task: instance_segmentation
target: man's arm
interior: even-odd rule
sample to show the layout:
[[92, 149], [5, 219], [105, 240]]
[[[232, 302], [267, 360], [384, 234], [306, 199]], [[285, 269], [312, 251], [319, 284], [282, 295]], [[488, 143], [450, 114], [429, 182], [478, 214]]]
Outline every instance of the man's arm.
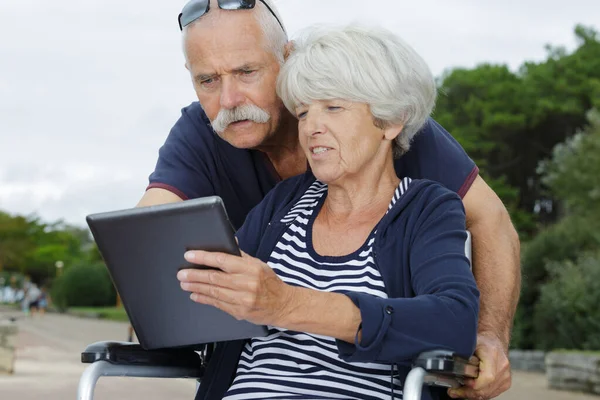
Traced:
[[136, 206], [137, 207], [141, 207], [178, 202], [184, 200], [172, 192], [165, 189], [157, 188], [149, 188], [144, 194]]
[[508, 213], [502, 202], [481, 177], [478, 175], [463, 200], [467, 216], [467, 228], [471, 231], [473, 239], [473, 270], [480, 292], [480, 311], [476, 354], [482, 361], [480, 368], [480, 377], [475, 381], [468, 382], [466, 386], [453, 393], [455, 398], [462, 397], [487, 399], [495, 397], [509, 388], [511, 383], [509, 363], [507, 355], [513, 319], [519, 297], [521, 280], [520, 269], [520, 245], [517, 233], [513, 226]]

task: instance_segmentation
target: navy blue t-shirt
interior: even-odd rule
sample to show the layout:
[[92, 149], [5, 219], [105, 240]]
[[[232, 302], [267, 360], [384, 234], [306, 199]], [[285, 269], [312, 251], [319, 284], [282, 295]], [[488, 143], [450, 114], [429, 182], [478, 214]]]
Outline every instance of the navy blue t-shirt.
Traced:
[[[256, 150], [238, 149], [232, 146], [215, 134], [206, 115], [197, 101], [182, 110], [182, 115], [172, 129], [164, 144], [160, 149], [155, 171], [150, 175], [148, 188], [160, 188], [168, 190], [185, 200], [194, 198], [217, 195], [223, 199], [229, 217], [236, 230], [241, 227], [247, 215], [281, 179], [265, 154]], [[429, 119], [425, 126], [415, 137], [408, 152], [395, 161], [395, 168], [399, 177], [409, 177], [415, 179], [428, 179], [439, 182], [462, 197], [466, 194], [478, 173], [478, 168], [461, 147], [448, 132], [433, 120]]]

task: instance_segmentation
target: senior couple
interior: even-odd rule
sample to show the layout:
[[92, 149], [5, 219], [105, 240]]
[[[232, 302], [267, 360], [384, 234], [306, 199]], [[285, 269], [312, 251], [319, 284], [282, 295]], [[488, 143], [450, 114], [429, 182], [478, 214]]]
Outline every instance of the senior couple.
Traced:
[[[377, 399], [402, 398], [401, 387], [413, 357], [429, 349], [449, 349], [467, 357], [475, 353], [480, 359], [480, 377], [447, 394], [455, 398], [492, 399], [511, 385], [506, 355], [511, 323], [519, 291], [518, 240], [503, 204], [479, 176], [477, 167], [452, 137], [430, 117], [436, 98], [435, 80], [424, 61], [413, 49], [388, 30], [352, 25], [340, 28], [312, 28], [290, 43], [280, 16], [271, 0], [190, 0], [179, 16], [186, 62], [199, 102], [186, 107], [160, 151], [158, 161], [139, 207], [219, 194], [236, 229], [242, 257], [193, 250], [184, 255], [189, 262], [218, 268], [214, 270], [182, 270], [178, 276], [183, 290], [190, 291], [192, 300], [217, 307], [239, 319], [269, 326], [269, 336], [218, 344], [196, 399]], [[466, 228], [474, 234], [473, 272], [465, 255]], [[424, 398], [445, 398], [445, 390], [424, 390]]]

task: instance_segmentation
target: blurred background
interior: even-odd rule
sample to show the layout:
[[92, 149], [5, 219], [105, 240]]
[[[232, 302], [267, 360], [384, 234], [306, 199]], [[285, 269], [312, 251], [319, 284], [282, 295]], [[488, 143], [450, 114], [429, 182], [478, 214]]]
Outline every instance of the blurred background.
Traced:
[[[131, 0], [5, 0], [0, 3], [0, 299], [0, 316], [18, 320], [21, 328], [17, 342], [16, 368], [12, 378], [0, 377], [0, 398], [20, 398], [37, 390], [18, 371], [38, 371], [37, 380], [45, 373], [30, 367], [58, 357], [75, 378], [80, 371], [78, 352], [90, 340], [127, 339], [127, 319], [85, 224], [86, 214], [133, 207], [143, 194], [160, 148], [181, 110], [196, 99], [184, 65], [177, 16], [185, 1]], [[425, 0], [409, 2], [398, 0], [277, 0], [277, 4], [290, 35], [314, 23], [342, 23], [356, 20], [380, 24], [399, 34], [423, 56], [438, 79], [440, 93], [434, 116], [463, 146], [507, 206], [522, 240], [523, 289], [513, 331], [514, 368], [527, 371], [515, 378], [517, 389], [535, 385], [546, 388], [544, 355], [559, 348], [594, 356], [600, 351], [600, 113], [600, 2], [596, 0], [486, 0]], [[600, 375], [595, 384], [570, 388], [600, 393]], [[33, 302], [51, 313], [30, 315], [28, 305]], [[65, 351], [39, 360], [39, 348]], [[540, 393], [514, 392], [512, 398], [535, 398]], [[168, 392], [147, 392], [148, 396], [175, 396]], [[129, 390], [124, 383], [107, 396]], [[55, 393], [75, 389], [71, 382]]]

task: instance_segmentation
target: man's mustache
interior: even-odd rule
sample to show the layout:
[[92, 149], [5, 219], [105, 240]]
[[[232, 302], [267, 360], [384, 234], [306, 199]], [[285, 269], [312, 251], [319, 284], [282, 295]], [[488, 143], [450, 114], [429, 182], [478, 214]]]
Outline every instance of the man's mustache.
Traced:
[[250, 104], [246, 104], [230, 109], [221, 109], [215, 119], [210, 123], [215, 131], [220, 134], [232, 123], [245, 120], [249, 120], [258, 123], [265, 123], [269, 121], [271, 117], [269, 113], [257, 106]]

